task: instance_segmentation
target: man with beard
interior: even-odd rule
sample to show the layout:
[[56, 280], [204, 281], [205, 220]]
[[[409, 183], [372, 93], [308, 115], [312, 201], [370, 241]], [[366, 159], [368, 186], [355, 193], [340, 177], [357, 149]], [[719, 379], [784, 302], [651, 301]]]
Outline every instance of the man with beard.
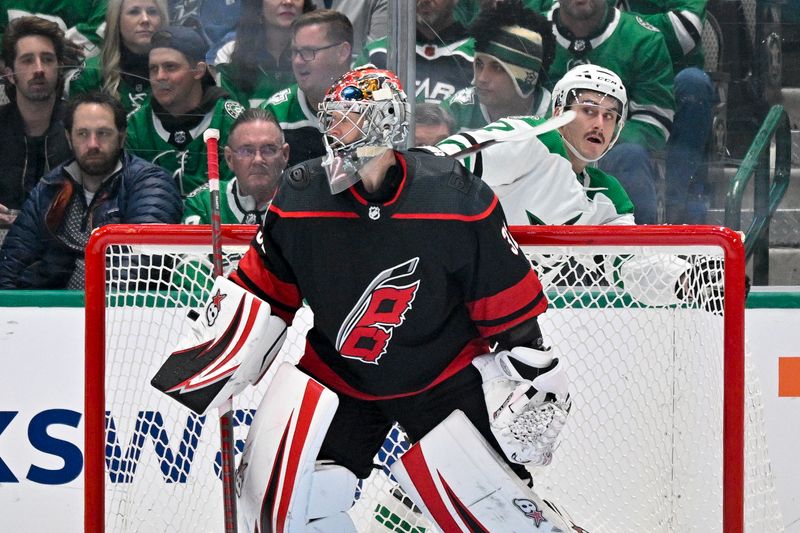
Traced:
[[74, 157], [45, 176], [33, 190], [0, 248], [0, 289], [82, 289], [84, 285], [83, 259], [85, 246], [93, 229], [111, 223], [175, 223], [179, 221], [182, 207], [176, 184], [164, 170], [122, 150], [126, 135], [126, 113], [119, 101], [104, 93], [84, 93], [77, 96], [66, 105], [64, 123]]
[[3, 38], [2, 55], [6, 67], [4, 71], [5, 87], [10, 103], [0, 107], [0, 159], [3, 163], [0, 172], [0, 224], [11, 224], [26, 198], [41, 177], [71, 156], [61, 118], [63, 114], [63, 102], [60, 97], [63, 84], [62, 68], [64, 63], [65, 36], [56, 23], [37, 17], [29, 16], [17, 19], [11, 23]]
[[[133, 153], [160, 166], [171, 173], [179, 186], [181, 195], [185, 196], [206, 182], [207, 154], [202, 134], [207, 128], [214, 128], [222, 132], [218, 143], [225, 146], [228, 133], [234, 121], [244, 109], [238, 102], [228, 99], [227, 92], [216, 86], [204, 60], [208, 47], [200, 35], [192, 28], [172, 26], [155, 32], [151, 39], [152, 47], [149, 54], [149, 67], [152, 98], [130, 116], [128, 124], [127, 148]], [[222, 159], [219, 165], [220, 179], [225, 182], [234, 176]]]

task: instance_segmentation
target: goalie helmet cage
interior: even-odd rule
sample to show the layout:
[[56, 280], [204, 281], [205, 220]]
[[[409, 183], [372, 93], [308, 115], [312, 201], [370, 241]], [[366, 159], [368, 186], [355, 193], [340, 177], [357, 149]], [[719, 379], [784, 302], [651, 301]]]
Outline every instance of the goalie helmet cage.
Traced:
[[[725, 228], [705, 226], [586, 227], [511, 227], [512, 234], [536, 267], [552, 305], [541, 318], [545, 338], [568, 359], [574, 406], [551, 466], [533, 471], [536, 491], [554, 500], [590, 531], [779, 531], [781, 527], [761, 419], [761, 402], [754, 372], [744, 372], [744, 253], [740, 235]], [[94, 231], [86, 250], [85, 531], [222, 531], [223, 523], [216, 420], [194, 415], [150, 386], [149, 380], [181, 333], [186, 307], [199, 307], [210, 287], [210, 230], [209, 226], [113, 225]], [[400, 428], [394, 427], [375, 462], [381, 466], [360, 488], [351, 515], [360, 531], [420, 532], [430, 528], [388, 475], [388, 466], [408, 447]], [[657, 279], [674, 264], [711, 265], [698, 271], [695, 304], [642, 304], [674, 292], [674, 278]], [[223, 248], [228, 272], [246, 249], [256, 229], [250, 226], [223, 226]], [[241, 447], [263, 389], [252, 389], [234, 399], [237, 452]], [[311, 324], [310, 311], [299, 311], [282, 352], [285, 360], [296, 361], [302, 353], [305, 332]], [[709, 311], [721, 296], [713, 269], [724, 282], [724, 304], [714, 314]], [[622, 265], [629, 265], [640, 263], [624, 276]]]

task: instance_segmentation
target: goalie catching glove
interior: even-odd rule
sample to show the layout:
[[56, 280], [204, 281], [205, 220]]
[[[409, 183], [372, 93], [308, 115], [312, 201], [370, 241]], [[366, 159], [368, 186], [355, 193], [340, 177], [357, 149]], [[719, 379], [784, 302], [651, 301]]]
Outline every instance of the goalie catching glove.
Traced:
[[199, 414], [205, 414], [245, 388], [250, 383], [257, 384], [277, 355], [286, 337], [286, 322], [271, 314], [270, 305], [224, 277], [217, 277], [201, 313], [191, 309], [186, 317], [190, 324], [189, 330], [153, 378], [151, 384]]
[[557, 444], [557, 439], [565, 423], [571, 404], [563, 361], [553, 356], [550, 350], [541, 350], [525, 347], [516, 347], [511, 350], [480, 356], [473, 360], [473, 365], [481, 372], [489, 416], [491, 430], [508, 458], [518, 464], [543, 466], [549, 464]]

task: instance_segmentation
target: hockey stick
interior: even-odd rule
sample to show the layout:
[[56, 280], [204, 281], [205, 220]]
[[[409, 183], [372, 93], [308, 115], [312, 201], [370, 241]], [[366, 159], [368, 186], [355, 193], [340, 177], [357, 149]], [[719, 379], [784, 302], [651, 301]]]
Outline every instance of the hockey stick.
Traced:
[[510, 133], [506, 133], [499, 129], [497, 134], [494, 138], [474, 144], [457, 152], [450, 155], [450, 157], [460, 159], [489, 147], [500, 142], [516, 142], [528, 140], [550, 131], [555, 130], [569, 123], [575, 118], [576, 114], [574, 110], [568, 110], [563, 113], [527, 129], [514, 131]]
[[[225, 527], [225, 533], [236, 533], [237, 529], [236, 504], [234, 488], [235, 457], [234, 446], [232, 406], [232, 398], [230, 398], [218, 408], [220, 427], [221, 463]], [[205, 130], [203, 137], [207, 151], [208, 178], [210, 197], [212, 254], [213, 272], [215, 276], [223, 276], [219, 177], [218, 144], [220, 134], [219, 130], [210, 128]]]

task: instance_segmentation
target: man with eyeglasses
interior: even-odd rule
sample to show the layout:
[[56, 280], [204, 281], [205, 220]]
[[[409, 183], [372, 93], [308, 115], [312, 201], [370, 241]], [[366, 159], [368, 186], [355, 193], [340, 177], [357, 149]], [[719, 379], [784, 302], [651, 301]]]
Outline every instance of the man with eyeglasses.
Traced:
[[325, 150], [317, 116], [318, 107], [332, 83], [349, 70], [353, 39], [353, 26], [346, 16], [334, 10], [322, 9], [301, 15], [293, 22], [291, 47], [293, 72], [297, 83], [273, 95], [262, 107], [270, 111], [277, 119], [291, 148], [289, 159], [290, 166], [324, 155]]
[[[222, 224], [261, 224], [288, 160], [290, 149], [276, 120], [268, 111], [260, 109], [250, 109], [243, 112], [234, 123], [228, 135], [228, 142], [224, 149], [224, 158], [229, 167], [234, 171], [235, 177], [222, 187], [220, 202], [220, 215]], [[211, 224], [210, 193], [207, 183], [192, 192], [186, 200], [183, 220], [185, 224]]]
[[[204, 60], [208, 47], [199, 34], [191, 28], [172, 26], [156, 31], [151, 38], [152, 47], [149, 53], [149, 67], [152, 98], [129, 117], [127, 147], [131, 152], [160, 166], [170, 172], [178, 184], [183, 198], [207, 181], [207, 151], [201, 134], [209, 127], [221, 131], [219, 145], [224, 146], [233, 123], [245, 108], [240, 103], [231, 99], [226, 91], [216, 85]], [[233, 173], [224, 160], [220, 160], [219, 169], [221, 182], [233, 178]]]

